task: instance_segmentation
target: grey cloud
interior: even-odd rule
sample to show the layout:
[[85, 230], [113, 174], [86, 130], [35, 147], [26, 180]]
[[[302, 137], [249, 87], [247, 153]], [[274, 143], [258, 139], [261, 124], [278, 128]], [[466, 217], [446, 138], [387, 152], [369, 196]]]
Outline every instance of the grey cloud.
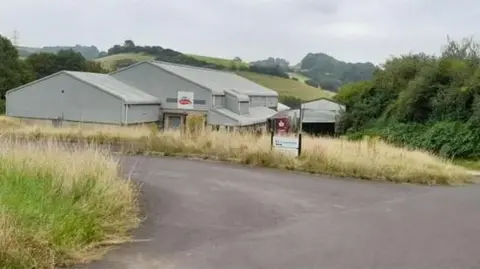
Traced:
[[414, 51], [437, 52], [445, 42], [447, 34], [457, 38], [479, 34], [475, 24], [480, 4], [472, 0], [441, 1], [425, 0], [238, 0], [75, 0], [15, 0], [0, 3], [0, 33], [10, 37], [15, 28], [20, 32], [20, 44], [33, 46], [56, 45], [94, 44], [104, 49], [129, 38], [140, 44], [159, 45], [186, 52], [231, 58], [238, 56], [248, 60], [257, 60], [271, 56], [287, 58], [291, 63], [297, 63], [307, 52], [324, 52], [343, 60], [380, 62], [390, 55]]

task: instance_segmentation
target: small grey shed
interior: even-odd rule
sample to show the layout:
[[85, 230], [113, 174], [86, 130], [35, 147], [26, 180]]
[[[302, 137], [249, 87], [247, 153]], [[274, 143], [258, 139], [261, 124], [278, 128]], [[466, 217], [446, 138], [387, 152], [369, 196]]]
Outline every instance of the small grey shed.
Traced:
[[6, 93], [6, 112], [7, 116], [31, 119], [42, 119], [46, 120], [61, 119], [66, 121], [92, 123], [115, 124], [132, 124], [156, 122], [160, 119], [160, 101], [155, 97], [108, 75], [92, 73], [67, 71], [61, 71], [11, 90]]

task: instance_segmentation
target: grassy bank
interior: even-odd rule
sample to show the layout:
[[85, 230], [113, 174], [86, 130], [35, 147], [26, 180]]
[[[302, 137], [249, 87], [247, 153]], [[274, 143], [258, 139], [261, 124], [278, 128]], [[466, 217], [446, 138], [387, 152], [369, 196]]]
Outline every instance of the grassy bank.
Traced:
[[136, 199], [136, 190], [130, 181], [119, 179], [118, 161], [106, 153], [90, 146], [74, 149], [66, 149], [57, 142], [51, 141], [32, 143], [20, 143], [1, 137], [0, 142], [0, 268], [54, 268], [54, 265], [60, 265], [86, 261], [104, 253], [105, 244], [119, 243], [128, 239], [127, 232], [138, 225], [138, 209]]
[[303, 143], [303, 155], [299, 158], [294, 158], [275, 151], [271, 151], [269, 135], [258, 136], [248, 133], [232, 133], [204, 131], [183, 133], [178, 131], [164, 132], [159, 132], [147, 127], [128, 128], [124, 127], [68, 127], [61, 128], [30, 126], [21, 125], [2, 129], [3, 135], [21, 137], [31, 140], [53, 138], [70, 141], [86, 140], [97, 143], [112, 143], [121, 144], [123, 152], [136, 154], [199, 155], [204, 157], [254, 165], [300, 171], [319, 174], [325, 174], [374, 180], [381, 180], [397, 182], [407, 182], [425, 184], [451, 184], [468, 182], [471, 177], [467, 170], [463, 168], [424, 152], [394, 147], [378, 140], [349, 141], [341, 139], [317, 138], [305, 136]]

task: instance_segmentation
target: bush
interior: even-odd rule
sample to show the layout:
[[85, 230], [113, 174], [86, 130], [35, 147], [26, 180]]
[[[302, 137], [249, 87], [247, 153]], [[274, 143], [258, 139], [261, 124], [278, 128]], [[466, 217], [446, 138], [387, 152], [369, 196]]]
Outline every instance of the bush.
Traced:
[[316, 81], [312, 79], [307, 79], [309, 80], [305, 80], [305, 83], [310, 86], [318, 88], [319, 87], [319, 83]]
[[360, 137], [365, 133], [373, 132], [396, 144], [419, 148], [436, 153], [449, 158], [478, 158], [480, 154], [480, 143], [479, 139], [480, 129], [480, 47], [470, 39], [466, 39], [461, 42], [456, 42], [449, 40], [440, 57], [432, 56], [421, 53], [404, 55], [390, 59], [386, 62], [381, 70], [377, 70], [372, 81], [355, 83], [346, 85], [341, 88], [336, 99], [346, 104], [346, 111], [341, 118], [341, 123], [350, 133], [359, 132], [355, 137]]

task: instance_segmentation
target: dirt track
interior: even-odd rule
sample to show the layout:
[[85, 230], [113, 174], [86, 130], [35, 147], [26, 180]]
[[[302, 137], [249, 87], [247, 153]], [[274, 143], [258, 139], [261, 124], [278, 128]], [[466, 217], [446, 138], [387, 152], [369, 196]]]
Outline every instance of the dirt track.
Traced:
[[122, 246], [108, 254], [103, 261], [93, 263], [86, 267], [93, 269], [199, 268], [219, 269], [234, 268], [329, 268], [333, 269], [356, 268], [434, 268], [480, 268], [480, 186], [454, 187], [426, 187], [365, 182], [317, 177], [267, 169], [256, 169], [210, 162], [183, 160], [169, 158], [124, 157], [125, 171], [143, 185], [143, 200], [148, 218], [136, 235], [136, 239], [147, 240]]

